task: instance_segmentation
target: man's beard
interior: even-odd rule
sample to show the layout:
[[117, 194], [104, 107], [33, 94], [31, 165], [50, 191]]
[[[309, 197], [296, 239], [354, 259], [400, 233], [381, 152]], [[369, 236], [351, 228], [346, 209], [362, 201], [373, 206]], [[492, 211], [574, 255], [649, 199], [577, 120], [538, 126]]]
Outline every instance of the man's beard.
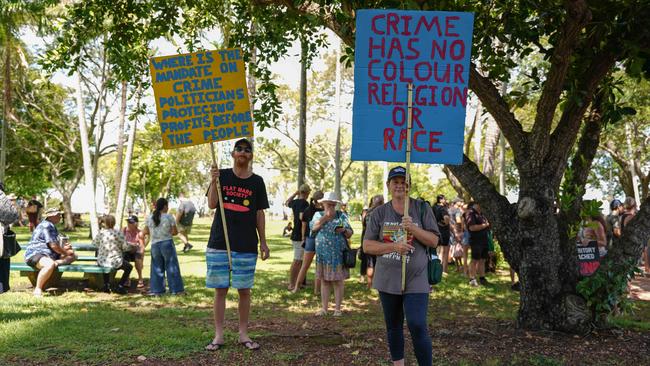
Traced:
[[243, 158], [238, 158], [234, 160], [234, 165], [239, 168], [248, 168], [250, 160]]

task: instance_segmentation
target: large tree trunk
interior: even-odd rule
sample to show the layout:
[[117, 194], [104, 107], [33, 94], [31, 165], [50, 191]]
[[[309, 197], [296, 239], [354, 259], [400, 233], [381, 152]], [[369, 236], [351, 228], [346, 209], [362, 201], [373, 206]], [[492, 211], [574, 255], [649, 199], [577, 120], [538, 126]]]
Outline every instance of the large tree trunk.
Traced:
[[307, 67], [308, 69], [307, 50], [308, 46], [305, 44], [306, 40], [301, 40], [301, 58], [300, 81], [300, 96], [299, 119], [299, 140], [298, 173], [297, 182], [298, 188], [305, 182], [306, 168], [306, 128], [307, 122], [306, 118], [307, 112]]
[[69, 179], [62, 179], [62, 174], [53, 166], [52, 175], [52, 180], [54, 188], [61, 194], [65, 220], [64, 221], [64, 231], [73, 231], [75, 230], [73, 213], [71, 203], [71, 199], [74, 192], [77, 188], [82, 176], [82, 168], [77, 168], [73, 177]]
[[65, 216], [64, 225], [64, 231], [74, 231], [75, 229], [74, 220], [74, 216], [72, 211], [71, 200], [71, 194], [62, 194], [62, 202], [64, 210], [64, 218]]
[[503, 250], [506, 259], [518, 274], [522, 286], [520, 296], [520, 306], [517, 319], [519, 326], [528, 329], [561, 330], [575, 332], [585, 332], [589, 327], [591, 318], [585, 302], [576, 294], [577, 272], [575, 245], [561, 231], [554, 209], [554, 191], [548, 182], [550, 177], [530, 175], [522, 176], [519, 203], [511, 205], [504, 196], [500, 195], [486, 176], [481, 173], [476, 165], [465, 156], [463, 164], [458, 166], [447, 166], [481, 205], [483, 211], [488, 218]]
[[340, 59], [340, 45], [338, 40], [336, 40], [335, 45], [336, 49], [335, 54], [336, 69], [335, 74], [335, 94], [336, 112], [335, 112], [337, 123], [337, 128], [335, 152], [335, 192], [339, 199], [340, 200], [342, 198], [341, 191], [342, 170], [341, 165], [342, 165], [341, 148], [341, 111], [340, 113], [341, 105], [341, 67], [339, 59]]
[[114, 188], [116, 207], [116, 213], [115, 211], [116, 218], [122, 214], [117, 210], [120, 205], [121, 182], [123, 170], [124, 133], [127, 104], [127, 83], [124, 79], [121, 84], [122, 88], [121, 93], [121, 102], [119, 119], [118, 134], [116, 153], [116, 159], [115, 182]]
[[519, 278], [522, 285], [519, 311], [517, 320], [520, 326], [529, 329], [552, 329], [576, 332], [585, 332], [590, 328], [591, 315], [585, 301], [576, 293], [578, 277], [575, 242], [573, 238], [568, 238], [562, 226], [558, 224], [559, 217], [555, 214], [554, 201], [554, 188], [538, 176], [529, 176], [521, 179], [522, 184], [517, 213], [520, 231], [519, 252], [520, 257], [518, 269]]
[[488, 178], [492, 179], [495, 174], [497, 151], [497, 147], [499, 139], [500, 133], [498, 126], [495, 120], [490, 116], [487, 120], [486, 127], [484, 149], [482, 156], [483, 156], [483, 172]]
[[11, 44], [11, 35], [5, 34], [6, 42], [4, 46], [5, 57], [4, 62], [3, 94], [3, 116], [0, 128], [0, 143], [1, 147], [0, 154], [0, 182], [5, 182], [6, 152], [7, 148], [6, 143], [6, 137], [9, 119], [11, 114], [12, 107], [11, 92]]
[[91, 192], [88, 202], [90, 207], [90, 217], [91, 237], [94, 239], [99, 230], [98, 219], [97, 221], [95, 190], [93, 171], [89, 149], [88, 132], [86, 122], [81, 79], [81, 76], [78, 72], [77, 77], [77, 92], [76, 94], [79, 130], [81, 138], [82, 152], [84, 171], [85, 184]]
[[128, 183], [128, 179], [130, 171], [132, 157], [135, 140], [136, 136], [137, 124], [137, 118], [135, 118], [133, 124], [130, 134], [128, 142], [126, 154], [125, 161], [120, 182], [121, 182], [118, 193], [119, 192], [117, 201], [116, 216], [116, 221], [121, 229], [122, 224], [122, 220], [126, 198]]

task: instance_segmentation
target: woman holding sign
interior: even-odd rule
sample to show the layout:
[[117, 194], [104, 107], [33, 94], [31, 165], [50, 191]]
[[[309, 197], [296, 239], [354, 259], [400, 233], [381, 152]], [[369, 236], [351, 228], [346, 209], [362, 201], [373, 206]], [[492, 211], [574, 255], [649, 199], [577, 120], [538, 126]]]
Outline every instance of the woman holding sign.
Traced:
[[[436, 248], [440, 237], [431, 207], [425, 203], [408, 197], [408, 186], [406, 182], [406, 168], [398, 166], [390, 170], [386, 184], [392, 199], [389, 202], [376, 208], [370, 215], [363, 241], [364, 253], [377, 256], [373, 286], [379, 293], [385, 320], [390, 353], [394, 365], [404, 365], [404, 343], [403, 324], [405, 316], [412, 339], [415, 355], [420, 366], [432, 364], [432, 345], [427, 326], [427, 311], [430, 286], [427, 277], [427, 269], [428, 261], [426, 247]], [[407, 255], [406, 282], [404, 292], [401, 287], [402, 267], [402, 255]], [[406, 198], [410, 199], [408, 215], [404, 214]]]

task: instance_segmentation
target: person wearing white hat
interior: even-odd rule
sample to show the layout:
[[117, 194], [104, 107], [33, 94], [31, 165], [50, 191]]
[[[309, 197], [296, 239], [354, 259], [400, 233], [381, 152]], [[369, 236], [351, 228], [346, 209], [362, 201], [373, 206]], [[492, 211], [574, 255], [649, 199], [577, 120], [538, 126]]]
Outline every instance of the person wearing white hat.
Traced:
[[44, 286], [59, 265], [66, 265], [71, 263], [78, 258], [69, 243], [62, 241], [55, 225], [61, 221], [61, 216], [62, 212], [55, 208], [50, 208], [44, 212], [45, 219], [35, 228], [30, 241], [25, 251], [25, 263], [39, 271], [34, 292], [34, 296], [41, 297]]
[[334, 316], [342, 316], [341, 306], [344, 290], [344, 280], [349, 278], [349, 270], [343, 264], [343, 249], [347, 247], [347, 241], [353, 234], [347, 215], [343, 212], [336, 210], [336, 205], [341, 203], [338, 196], [335, 192], [327, 192], [319, 202], [323, 205], [324, 210], [315, 214], [311, 222], [311, 230], [317, 234], [315, 239], [317, 258], [316, 276], [321, 282], [321, 308], [315, 315], [322, 316], [328, 313], [329, 294], [332, 286], [334, 290], [335, 304]]

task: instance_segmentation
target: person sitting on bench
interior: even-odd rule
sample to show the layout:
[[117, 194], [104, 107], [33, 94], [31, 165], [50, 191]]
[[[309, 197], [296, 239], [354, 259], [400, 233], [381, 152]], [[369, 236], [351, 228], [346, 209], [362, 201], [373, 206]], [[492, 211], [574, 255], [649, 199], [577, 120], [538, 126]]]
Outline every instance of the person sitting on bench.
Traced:
[[38, 297], [42, 296], [43, 288], [52, 275], [60, 265], [67, 265], [78, 259], [69, 242], [62, 240], [55, 225], [61, 221], [61, 216], [62, 212], [55, 208], [50, 208], [44, 213], [45, 219], [39, 223], [33, 233], [29, 243], [25, 251], [25, 261], [27, 265], [39, 271], [33, 294]]
[[[123, 275], [115, 291], [120, 294], [125, 294], [128, 292], [126, 285], [133, 267], [128, 260], [124, 260], [124, 253], [134, 249], [127, 243], [123, 234], [114, 228], [116, 221], [115, 217], [111, 215], [105, 215], [103, 218], [103, 227], [93, 241], [93, 243], [97, 248], [97, 262], [99, 266], [112, 268], [116, 270], [123, 269]], [[110, 292], [110, 273], [103, 273], [104, 285], [103, 292]]]

